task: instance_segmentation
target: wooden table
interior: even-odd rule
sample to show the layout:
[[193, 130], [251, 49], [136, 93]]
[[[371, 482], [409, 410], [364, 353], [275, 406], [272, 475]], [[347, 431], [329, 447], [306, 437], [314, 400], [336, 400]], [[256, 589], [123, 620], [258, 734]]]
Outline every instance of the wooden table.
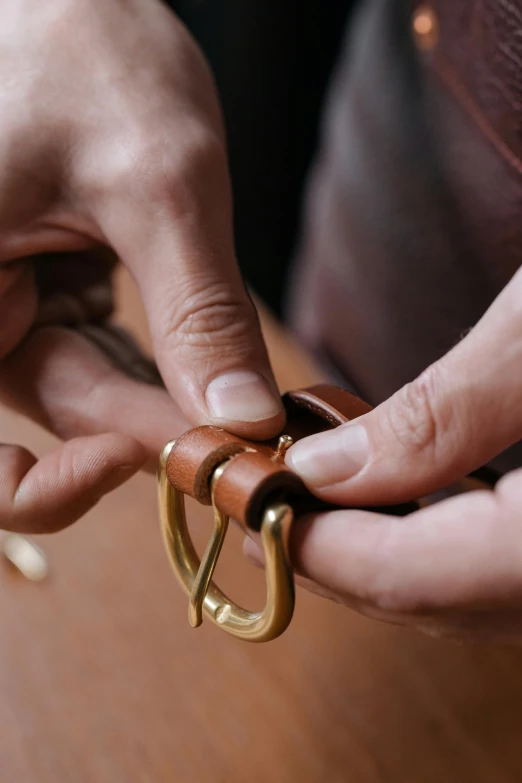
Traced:
[[[362, 783], [493, 783], [522, 781], [522, 654], [514, 649], [457, 647], [374, 622], [300, 591], [292, 629], [271, 645], [247, 645], [227, 636], [208, 623], [196, 631], [187, 627], [187, 601], [175, 582], [164, 553], [157, 522], [154, 479], [141, 475], [107, 498], [74, 528], [42, 541], [50, 561], [51, 579], [39, 584], [28, 583], [4, 566], [0, 567], [0, 782], [5, 783]], [[263, 602], [263, 575], [241, 559], [239, 532], [231, 531], [217, 574], [223, 586], [249, 606]], [[313, 382], [319, 374], [275, 324], [265, 317], [265, 329], [282, 388]], [[0, 440], [20, 442], [41, 453], [53, 439], [30, 424], [0, 409]], [[144, 320], [132, 286], [122, 280], [122, 318], [145, 336]], [[195, 539], [202, 545], [208, 535], [208, 515], [191, 506]]]

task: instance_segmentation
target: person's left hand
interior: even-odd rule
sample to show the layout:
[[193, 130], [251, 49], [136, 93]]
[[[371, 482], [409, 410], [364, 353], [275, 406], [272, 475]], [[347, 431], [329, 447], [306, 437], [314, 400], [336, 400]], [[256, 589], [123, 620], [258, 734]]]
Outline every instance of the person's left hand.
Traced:
[[[430, 634], [463, 640], [522, 641], [522, 469], [501, 478], [494, 491], [477, 491], [453, 497], [401, 518], [354, 510], [339, 510], [302, 519], [293, 527], [292, 552], [294, 564], [309, 588], [342, 602], [371, 617], [416, 627]], [[301, 440], [288, 451], [287, 462], [321, 499], [345, 506], [364, 507], [397, 503], [425, 496], [457, 481], [522, 438], [522, 269], [512, 280], [474, 329], [449, 353], [372, 412], [336, 429]], [[247, 555], [259, 560], [261, 555], [254, 542], [246, 542]]]
[[[234, 249], [231, 188], [224, 125], [212, 73], [191, 34], [162, 0], [45, 0], [0, 0], [0, 359], [0, 402], [35, 420], [65, 443], [40, 459], [0, 435], [0, 529], [29, 533], [55, 531], [73, 523], [107, 492], [123, 483], [146, 462], [155, 462], [164, 443], [194, 425], [213, 424], [259, 440], [275, 435], [284, 423], [284, 412], [254, 307], [241, 276]], [[117, 257], [135, 279], [148, 321], [156, 369], [111, 322], [111, 271]]]

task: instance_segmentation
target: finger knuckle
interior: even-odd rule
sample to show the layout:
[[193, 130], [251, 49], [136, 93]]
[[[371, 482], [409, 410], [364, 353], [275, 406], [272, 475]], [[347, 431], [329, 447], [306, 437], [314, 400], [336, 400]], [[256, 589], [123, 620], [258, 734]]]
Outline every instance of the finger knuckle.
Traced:
[[196, 351], [217, 350], [248, 343], [257, 328], [257, 317], [249, 301], [241, 296], [235, 297], [227, 287], [219, 282], [212, 284], [198, 285], [194, 290], [177, 292], [174, 306], [166, 308], [166, 312], [171, 312], [175, 315], [165, 324], [163, 338], [174, 344], [177, 349], [187, 348], [192, 354]]
[[124, 199], [132, 198], [139, 186], [142, 169], [147, 160], [147, 129], [135, 126], [126, 128], [123, 132], [118, 128], [111, 128], [110, 136], [105, 135], [98, 143], [87, 147], [87, 151], [82, 154], [78, 153], [75, 162], [74, 174], [80, 190], [88, 202], [98, 205], [111, 198]]
[[120, 215], [134, 213], [138, 206], [140, 212], [168, 225], [172, 221], [179, 223], [185, 222], [189, 227], [199, 221], [207, 231], [209, 218], [219, 226], [231, 223], [231, 196], [226, 149], [220, 134], [201, 120], [185, 119], [182, 127], [175, 116], [157, 128], [151, 128], [149, 123], [135, 123], [123, 131], [116, 129], [112, 140], [103, 139], [94, 151], [80, 157], [75, 164], [75, 180], [92, 212], [109, 233], [119, 226]]
[[199, 120], [185, 119], [182, 127], [177, 117], [162, 119], [160, 128], [149, 121], [129, 120], [125, 129], [113, 128], [111, 138], [102, 138], [94, 150], [90, 149], [88, 159], [80, 157], [82, 179], [93, 189], [127, 194], [142, 190], [147, 191], [149, 197], [163, 197], [174, 185], [194, 179], [214, 177], [226, 170], [226, 154], [223, 142], [219, 134]]
[[207, 193], [224, 184], [227, 176], [226, 156], [223, 145], [216, 135], [206, 128], [199, 127], [182, 131], [180, 141], [173, 143], [170, 134], [151, 135], [134, 145], [134, 149], [130, 155], [130, 174], [139, 183], [149, 202], [169, 205], [169, 210], [177, 216], [193, 213]]

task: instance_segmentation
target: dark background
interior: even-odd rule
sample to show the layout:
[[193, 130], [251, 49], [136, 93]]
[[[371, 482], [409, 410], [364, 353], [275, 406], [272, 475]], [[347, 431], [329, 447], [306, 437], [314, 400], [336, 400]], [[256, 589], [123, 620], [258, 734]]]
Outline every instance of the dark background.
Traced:
[[257, 293], [280, 315], [283, 306], [286, 277], [296, 238], [302, 192], [307, 170], [315, 148], [325, 90], [336, 58], [354, 0], [168, 0], [170, 4], [187, 25], [201, 45], [214, 71], [224, 111], [228, 135], [230, 162], [234, 194], [236, 246], [240, 265], [247, 280]]

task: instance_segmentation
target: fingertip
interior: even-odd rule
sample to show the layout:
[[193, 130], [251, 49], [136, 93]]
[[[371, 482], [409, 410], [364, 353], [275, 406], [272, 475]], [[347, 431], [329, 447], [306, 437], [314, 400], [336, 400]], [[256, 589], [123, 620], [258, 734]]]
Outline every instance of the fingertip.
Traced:
[[11, 505], [7, 504], [13, 528], [19, 532], [36, 533], [53, 533], [69, 526], [97, 504], [101, 497], [121, 485], [139, 470], [146, 458], [146, 449], [132, 437], [115, 433], [108, 433], [100, 435], [78, 438], [67, 442], [32, 465], [28, 464], [23, 472], [11, 473]]
[[312, 435], [299, 441], [291, 447], [286, 456], [286, 464], [314, 491], [327, 495], [337, 491], [339, 485], [351, 479], [363, 469], [369, 458], [369, 441], [366, 429], [361, 423], [351, 422], [330, 430]]
[[142, 468], [147, 463], [148, 453], [145, 447], [133, 437], [117, 433], [111, 433], [104, 436], [96, 436], [100, 446], [91, 454], [95, 461], [106, 461], [99, 473], [99, 480], [92, 489], [101, 494], [106, 494], [124, 483]]

